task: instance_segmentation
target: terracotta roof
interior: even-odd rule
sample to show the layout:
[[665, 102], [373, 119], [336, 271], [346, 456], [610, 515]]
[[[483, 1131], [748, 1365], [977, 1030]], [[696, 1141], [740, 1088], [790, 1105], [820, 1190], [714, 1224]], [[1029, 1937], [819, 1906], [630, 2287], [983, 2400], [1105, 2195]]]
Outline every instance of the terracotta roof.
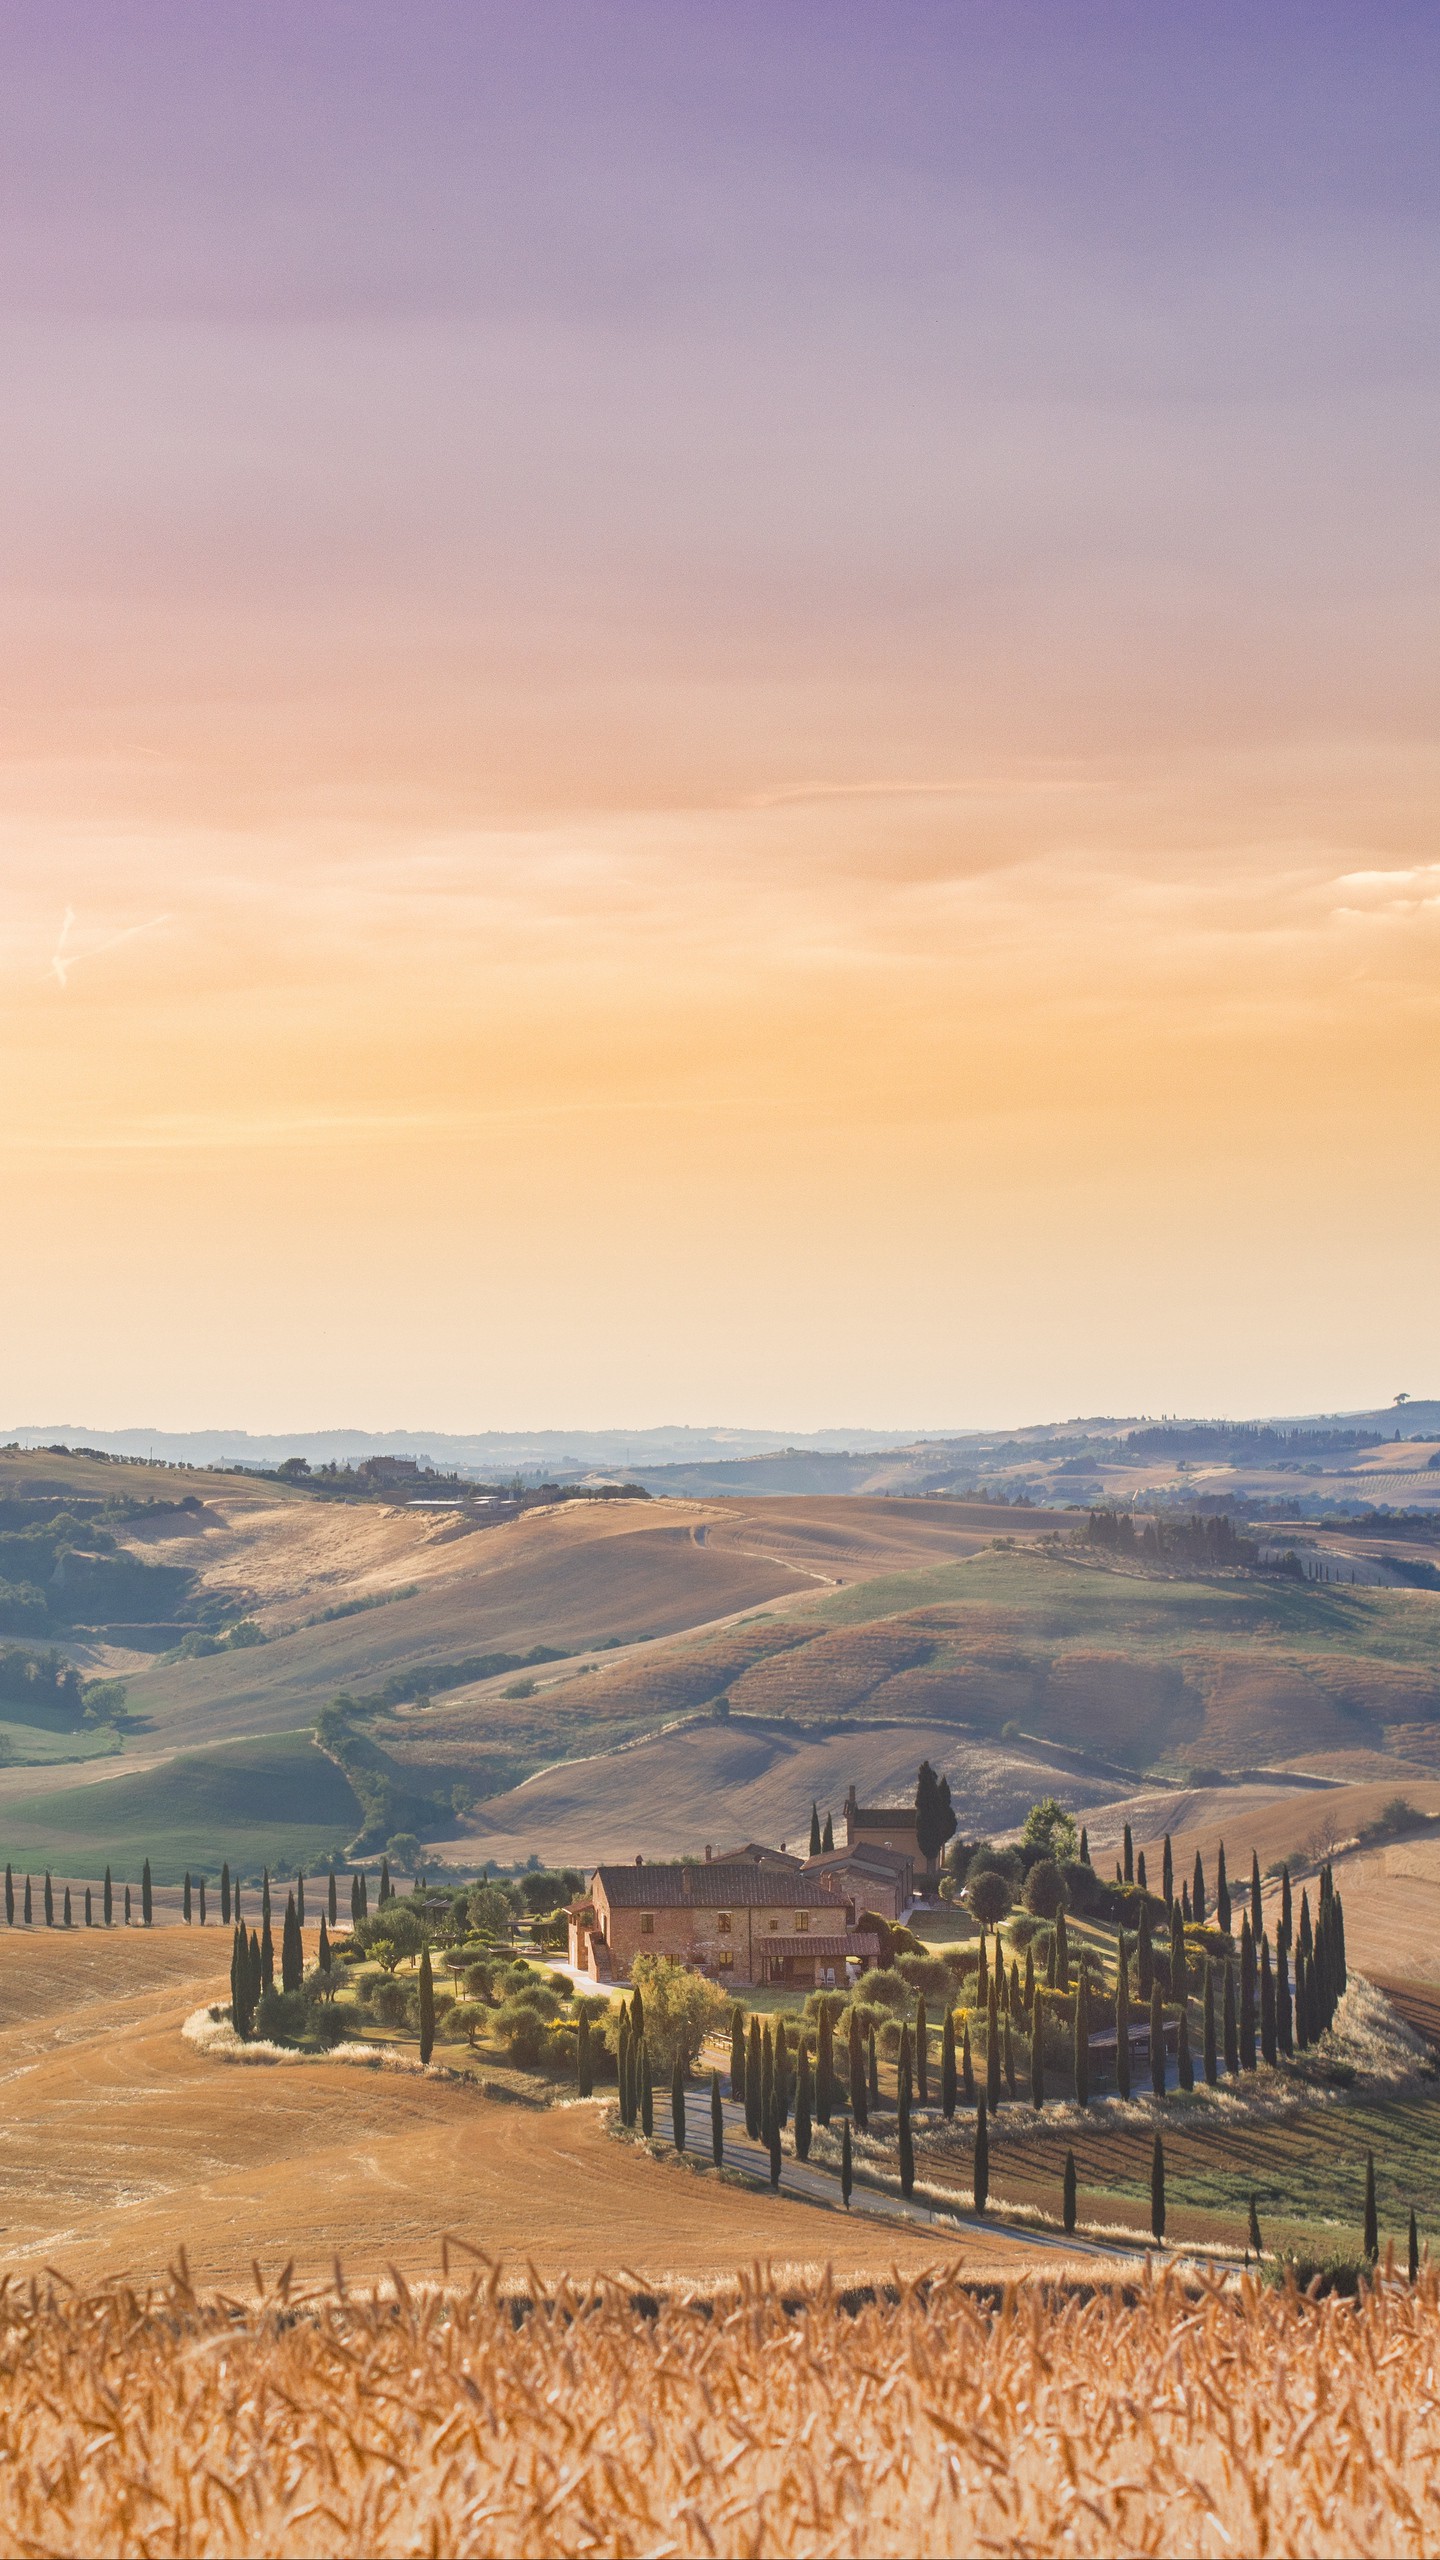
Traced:
[[899, 1805], [887, 1808], [846, 1807], [846, 1820], [859, 1829], [891, 1829], [907, 1824], [913, 1826], [916, 1820], [916, 1809], [912, 1806]]
[[709, 1862], [725, 1865], [743, 1861], [754, 1864], [770, 1864], [798, 1869], [803, 1861], [792, 1853], [751, 1842], [721, 1852]]
[[611, 1905], [633, 1908], [774, 1906], [842, 1910], [838, 1897], [821, 1891], [818, 1880], [790, 1867], [712, 1861], [705, 1864], [674, 1864], [603, 1866], [594, 1871], [591, 1890], [602, 1889]]
[[821, 1937], [810, 1934], [791, 1936], [765, 1936], [760, 1942], [760, 1951], [767, 1955], [808, 1956], [828, 1960], [837, 1959], [847, 1955], [862, 1956], [878, 1950], [878, 1940], [872, 1932], [846, 1931], [843, 1935]]
[[898, 1876], [913, 1862], [908, 1853], [887, 1848], [881, 1844], [860, 1841], [849, 1847], [821, 1853], [806, 1860], [806, 1871], [817, 1874], [830, 1867], [859, 1867], [877, 1875]]

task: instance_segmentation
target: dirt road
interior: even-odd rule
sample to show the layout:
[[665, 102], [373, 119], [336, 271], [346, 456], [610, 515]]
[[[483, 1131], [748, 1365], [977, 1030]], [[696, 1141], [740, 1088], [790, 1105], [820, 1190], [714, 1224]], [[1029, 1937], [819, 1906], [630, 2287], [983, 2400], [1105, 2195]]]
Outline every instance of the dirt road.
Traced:
[[466, 2086], [331, 2064], [222, 2064], [181, 2040], [181, 2022], [204, 1998], [224, 1995], [225, 1937], [171, 1928], [151, 1932], [4, 1932], [0, 1998], [0, 2269], [23, 2276], [50, 2264], [78, 2278], [125, 2269], [142, 2278], [162, 2273], [182, 2243], [198, 2281], [249, 2291], [256, 2259], [272, 2278], [290, 2258], [304, 2278], [326, 2275], [337, 2252], [351, 2281], [370, 2281], [394, 2264], [411, 2280], [438, 2276], [444, 2233], [544, 2277], [630, 2269], [654, 2282], [716, 2280], [755, 2260], [859, 2274], [958, 2260], [968, 2272], [1016, 2273], [1054, 2261], [1053, 2252], [1002, 2234], [949, 2235], [855, 2222], [654, 2160], [608, 2138], [596, 2105], [539, 2110], [482, 2099]]

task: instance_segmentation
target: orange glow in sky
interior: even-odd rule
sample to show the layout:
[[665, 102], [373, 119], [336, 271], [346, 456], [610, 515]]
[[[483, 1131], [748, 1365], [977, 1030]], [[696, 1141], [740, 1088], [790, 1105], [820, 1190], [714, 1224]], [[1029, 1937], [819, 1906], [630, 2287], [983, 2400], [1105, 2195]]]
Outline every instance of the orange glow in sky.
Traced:
[[979, 9], [510, 11], [315, 7], [293, 28], [241, 8], [84, 11], [62, 4], [3, 31], [1, 638], [6, 1421], [470, 1428], [665, 1422], [953, 1425], [1097, 1412], [1327, 1410], [1433, 1387], [1440, 851], [1435, 835], [1435, 169], [1418, 102], [1433, 91], [1434, 17]]

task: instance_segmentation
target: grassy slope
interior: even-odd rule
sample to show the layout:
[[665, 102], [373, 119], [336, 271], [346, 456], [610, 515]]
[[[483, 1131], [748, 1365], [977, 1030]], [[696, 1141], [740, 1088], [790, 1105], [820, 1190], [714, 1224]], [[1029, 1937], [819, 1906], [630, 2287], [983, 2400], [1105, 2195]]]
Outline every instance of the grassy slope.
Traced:
[[319, 1864], [346, 1844], [360, 1826], [361, 1808], [340, 1770], [314, 1747], [308, 1732], [281, 1734], [177, 1757], [158, 1770], [145, 1770], [65, 1791], [51, 1789], [9, 1800], [0, 1819], [0, 1854], [18, 1868], [49, 1866], [70, 1876], [97, 1881], [108, 1862], [118, 1878], [137, 1876], [142, 1859], [149, 1855], [156, 1882], [175, 1881], [186, 1867], [216, 1877], [223, 1859], [246, 1875], [266, 1863], [278, 1870]]

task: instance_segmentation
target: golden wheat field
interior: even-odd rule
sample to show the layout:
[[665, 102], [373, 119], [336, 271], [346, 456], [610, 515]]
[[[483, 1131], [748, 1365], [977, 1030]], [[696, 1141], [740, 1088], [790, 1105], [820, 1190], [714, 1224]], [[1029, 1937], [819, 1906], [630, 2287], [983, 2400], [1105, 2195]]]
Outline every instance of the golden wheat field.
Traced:
[[1011, 2290], [990, 2306], [941, 2276], [856, 2302], [826, 2286], [789, 2302], [759, 2276], [722, 2297], [645, 2304], [617, 2283], [517, 2300], [484, 2268], [465, 2291], [204, 2302], [178, 2272], [162, 2292], [5, 2289], [0, 2296], [0, 2548], [22, 2554], [171, 2554], [817, 2555], [1005, 2553], [1422, 2554], [1440, 2548], [1440, 2303], [1435, 2282], [1378, 2284], [1358, 2305], [1241, 2288], [1196, 2292], [1163, 2278], [1129, 2298]]

